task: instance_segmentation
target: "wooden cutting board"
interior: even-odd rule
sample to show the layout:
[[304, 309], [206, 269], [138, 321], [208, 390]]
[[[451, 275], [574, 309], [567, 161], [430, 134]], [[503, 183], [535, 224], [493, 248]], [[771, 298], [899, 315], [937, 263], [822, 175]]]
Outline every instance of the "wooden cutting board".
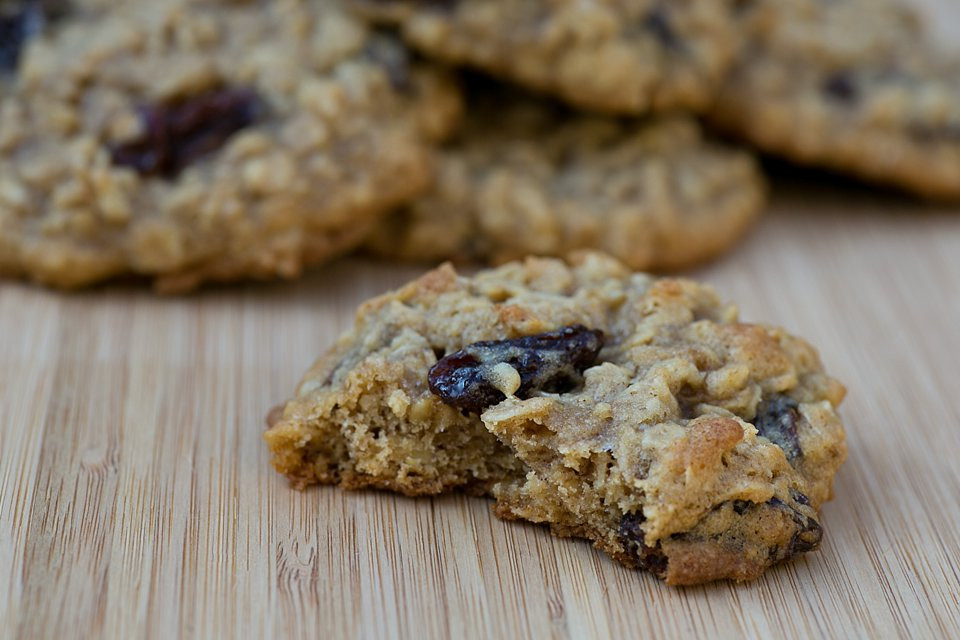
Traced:
[[[772, 570], [757, 582], [673, 589], [640, 572], [625, 570], [581, 541], [553, 539], [542, 527], [497, 521], [485, 500], [458, 496], [424, 499], [322, 488], [295, 493], [271, 469], [259, 435], [268, 409], [291, 393], [300, 375], [351, 321], [356, 304], [416, 276], [420, 270], [347, 259], [293, 283], [206, 290], [186, 298], [160, 299], [140, 289], [119, 287], [65, 295], [13, 283], [0, 284], [0, 637], [47, 638], [152, 636], [437, 638], [742, 637], [960, 637], [960, 207], [935, 207], [805, 176], [789, 176], [777, 187], [770, 213], [736, 253], [691, 275], [712, 282], [725, 297], [740, 302], [743, 318], [781, 325], [818, 345], [828, 370], [848, 384], [850, 393], [843, 409], [851, 456], [837, 478], [836, 499], [823, 509], [826, 537], [821, 551]], [[960, 27], [958, 6], [940, 0], [951, 25]]]

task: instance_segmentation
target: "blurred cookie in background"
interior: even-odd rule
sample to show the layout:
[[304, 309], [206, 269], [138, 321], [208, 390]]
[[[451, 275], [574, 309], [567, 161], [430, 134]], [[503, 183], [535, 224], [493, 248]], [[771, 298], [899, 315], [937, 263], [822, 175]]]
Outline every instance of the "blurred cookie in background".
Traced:
[[747, 4], [740, 18], [746, 45], [710, 116], [713, 123], [759, 149], [800, 163], [828, 168], [932, 198], [960, 199], [960, 61], [934, 48], [918, 17], [907, 8], [886, 0], [755, 0]]
[[480, 83], [469, 90], [466, 123], [457, 138], [439, 153], [436, 183], [429, 193], [382, 222], [366, 245], [374, 253], [387, 257], [430, 262], [445, 259], [501, 262], [530, 254], [559, 256], [576, 249], [591, 248], [605, 250], [635, 269], [676, 269], [703, 261], [726, 251], [749, 229], [765, 203], [765, 182], [750, 153], [708, 141], [695, 121], [680, 114], [641, 121], [572, 114], [564, 108], [491, 83]]
[[204, 282], [296, 276], [304, 266], [328, 260], [357, 246], [382, 215], [420, 193], [430, 183], [429, 143], [451, 129], [460, 113], [459, 90], [444, 75], [411, 63], [401, 45], [341, 12], [336, 3], [314, 0], [255, 3], [162, 0], [150, 3], [124, 3], [104, 12], [84, 11], [62, 17], [55, 27], [34, 38], [21, 54], [0, 105], [0, 273], [59, 287], [78, 287], [123, 274], [145, 275], [161, 290], [182, 291]]
[[731, 0], [654, 0], [583, 2], [576, 0], [486, 0], [427, 2], [411, 0], [352, 0], [351, 5], [368, 18], [398, 25], [406, 41], [425, 54], [453, 64], [472, 67], [532, 89], [551, 94], [579, 108], [629, 114], [678, 109], [699, 111], [705, 109], [728, 68], [737, 47]]

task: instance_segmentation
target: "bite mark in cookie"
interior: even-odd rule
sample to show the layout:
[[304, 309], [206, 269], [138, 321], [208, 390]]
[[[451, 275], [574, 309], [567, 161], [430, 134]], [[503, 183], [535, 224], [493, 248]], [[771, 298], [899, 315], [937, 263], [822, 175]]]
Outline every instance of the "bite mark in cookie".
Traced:
[[[772, 565], [817, 548], [823, 533], [817, 511], [830, 494], [833, 476], [846, 455], [844, 433], [836, 413], [843, 387], [824, 373], [815, 352], [806, 343], [775, 328], [741, 323], [709, 288], [688, 281], [650, 278], [600, 254], [579, 254], [569, 261], [530, 259], [463, 278], [447, 264], [398, 290], [363, 304], [354, 327], [307, 373], [297, 392], [265, 433], [275, 467], [299, 487], [320, 482], [351, 488], [377, 487], [420, 496], [458, 489], [492, 496], [497, 516], [547, 524], [556, 535], [583, 537], [627, 566], [644, 568], [675, 585], [723, 579], [753, 579]], [[804, 455], [789, 461], [786, 454], [794, 426]]]

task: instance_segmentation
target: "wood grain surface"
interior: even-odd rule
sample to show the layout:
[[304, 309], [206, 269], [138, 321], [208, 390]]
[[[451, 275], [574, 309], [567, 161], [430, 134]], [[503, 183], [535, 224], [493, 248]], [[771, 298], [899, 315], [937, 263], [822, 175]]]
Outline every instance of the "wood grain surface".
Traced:
[[[498, 521], [484, 500], [457, 496], [423, 499], [321, 488], [295, 493], [271, 470], [260, 436], [266, 411], [291, 393], [300, 375], [351, 321], [356, 304], [416, 276], [421, 270], [347, 259], [293, 283], [213, 289], [185, 298], [164, 299], [132, 286], [65, 295], [17, 284], [0, 283], [0, 637], [33, 639], [91, 637], [519, 638], [892, 637], [960, 638], [960, 208], [924, 206], [899, 197], [792, 173], [779, 179], [771, 212], [741, 247], [724, 260], [692, 273], [740, 304], [743, 318], [779, 324], [817, 344], [828, 369], [851, 390], [841, 412], [849, 433], [850, 458], [836, 480], [836, 499], [822, 511], [826, 535], [821, 551], [772, 570], [757, 582], [673, 589], [643, 573], [625, 570], [581, 541], [553, 539], [543, 527]], [[956, 5], [944, 0], [949, 15], [957, 16]]]

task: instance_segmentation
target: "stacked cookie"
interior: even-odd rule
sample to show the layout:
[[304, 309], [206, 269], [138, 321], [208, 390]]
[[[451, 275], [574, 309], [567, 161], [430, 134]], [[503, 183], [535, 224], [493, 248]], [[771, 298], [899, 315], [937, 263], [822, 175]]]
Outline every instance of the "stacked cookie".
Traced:
[[[846, 0], [825, 3], [816, 0], [573, 2], [520, 2], [505, 0], [436, 3], [368, 0], [357, 3], [364, 16], [397, 26], [406, 42], [429, 57], [472, 68], [608, 118], [574, 115], [537, 126], [515, 112], [536, 109], [514, 91], [469, 100], [468, 125], [448, 151], [435, 190], [399, 215], [372, 243], [376, 250], [390, 256], [455, 257], [461, 255], [497, 260], [532, 253], [560, 255], [573, 247], [601, 247], [637, 269], [667, 269], [690, 265], [730, 247], [762, 207], [762, 180], [747, 154], [704, 141], [689, 114], [699, 114], [718, 129], [761, 150], [807, 164], [828, 167], [932, 197], [960, 198], [960, 68], [924, 45], [925, 35], [916, 16], [896, 4]], [[441, 226], [454, 229], [438, 241]]]
[[23, 42], [6, 53], [0, 121], [0, 272], [59, 287], [78, 287], [125, 274], [146, 275], [162, 290], [183, 291], [206, 281], [297, 276], [305, 265], [322, 262], [357, 247], [386, 213], [422, 193], [431, 182], [431, 140], [447, 134], [459, 114], [460, 97], [451, 78], [434, 69], [397, 67], [406, 55], [395, 40], [385, 40], [329, 0], [258, 2], [172, 0], [159, 2], [132, 0], [115, 5], [91, 0], [72, 4], [67, 14], [44, 26], [39, 2], [28, 2], [4, 19]]
[[804, 0], [556, 1], [552, 2], [492, 0], [431, 3], [406, 1], [356, 0], [366, 15], [398, 25], [405, 40], [426, 55], [482, 71], [557, 98], [577, 108], [617, 115], [640, 116], [678, 110], [703, 115], [709, 122], [751, 146], [802, 163], [826, 167], [930, 197], [960, 199], [960, 60], [949, 59], [929, 46], [930, 37], [915, 14], [893, 0]]
[[960, 67], [928, 50], [916, 16], [890, 2], [794, 0], [558, 1], [266, 0], [60, 1], [18, 0], [0, 6], [0, 100], [0, 272], [59, 287], [78, 287], [129, 273], [147, 277], [161, 290], [182, 291], [209, 281], [295, 277], [304, 268], [361, 247], [387, 258], [428, 261], [451, 259], [499, 262], [528, 254], [555, 255], [582, 248], [604, 249], [635, 269], [675, 270], [726, 251], [747, 229], [764, 205], [764, 181], [751, 153], [714, 141], [698, 121], [761, 150], [936, 197], [960, 198]]
[[[441, 156], [441, 171], [432, 190], [385, 225], [368, 246], [388, 257], [477, 258], [496, 262], [529, 254], [558, 255], [579, 248], [603, 249], [636, 269], [673, 269], [702, 261], [730, 248], [762, 210], [765, 186], [756, 162], [748, 153], [708, 140], [692, 115], [707, 110], [736, 52], [735, 26], [730, 8], [715, 0], [694, 0], [668, 3], [643, 0], [631, 2], [359, 2], [354, 5], [366, 17], [396, 27], [406, 43], [430, 58], [475, 69], [515, 86], [509, 88], [471, 78], [467, 82], [466, 123]], [[517, 86], [539, 93], [539, 99], [522, 92]]]
[[759, 149], [793, 161], [843, 172], [882, 185], [889, 185], [925, 197], [960, 201], [960, 61], [935, 50], [917, 15], [892, 0], [754, 0], [738, 18], [738, 28], [745, 42], [707, 115], [714, 124]]
[[636, 269], [674, 269], [705, 260], [726, 250], [746, 231], [761, 210], [765, 199], [764, 183], [756, 162], [748, 153], [709, 141], [693, 117], [680, 113], [644, 118], [618, 118], [572, 113], [569, 109], [472, 76], [466, 80], [467, 116], [456, 136], [438, 155], [438, 172], [431, 190], [386, 220], [373, 234], [366, 247], [386, 258], [433, 261], [446, 259], [500, 262], [528, 255], [560, 255], [582, 248], [602, 249]]

